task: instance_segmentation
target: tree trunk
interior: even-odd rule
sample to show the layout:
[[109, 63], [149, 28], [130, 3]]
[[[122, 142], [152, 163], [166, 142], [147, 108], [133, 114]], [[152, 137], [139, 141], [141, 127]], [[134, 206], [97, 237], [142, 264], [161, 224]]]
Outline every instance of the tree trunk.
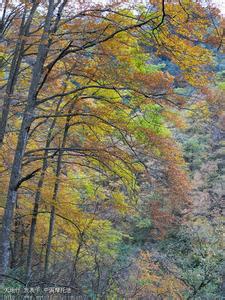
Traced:
[[80, 239], [79, 243], [74, 260], [73, 265], [73, 267], [70, 281], [70, 285], [74, 287], [77, 291], [78, 293], [79, 291], [79, 286], [77, 280], [77, 266], [78, 262], [81, 249], [83, 245], [84, 231], [83, 231], [78, 235], [80, 235]]
[[[50, 146], [52, 139], [52, 132], [54, 128], [56, 123], [57, 118], [56, 116], [53, 120], [49, 130], [45, 147], [46, 149], [44, 153], [44, 157], [42, 167], [41, 174], [38, 183], [37, 192], [36, 190], [34, 205], [33, 209], [31, 225], [30, 232], [28, 248], [27, 260], [26, 267], [26, 279], [28, 283], [31, 273], [32, 255], [33, 251], [34, 239], [36, 227], [38, 213], [40, 200], [41, 196], [41, 190], [43, 186], [45, 175], [48, 165], [48, 150], [47, 150]], [[57, 116], [59, 108], [63, 98], [61, 98], [58, 103], [55, 113]]]
[[4, 212], [2, 228], [1, 234], [0, 255], [0, 272], [4, 274], [6, 273], [8, 268], [9, 262], [9, 256], [10, 236], [13, 218], [14, 209], [17, 193], [16, 187], [20, 177], [22, 162], [22, 160], [27, 142], [29, 130], [33, 119], [33, 114], [36, 102], [37, 91], [41, 77], [45, 60], [48, 53], [49, 45], [49, 41], [48, 41], [51, 23], [51, 20], [53, 16], [54, 8], [54, 0], [49, 0], [48, 12], [45, 21], [44, 30], [41, 39], [35, 64], [33, 68], [32, 77], [28, 95], [27, 105], [24, 113], [19, 135], [13, 163], [11, 173], [5, 210]]
[[16, 45], [9, 73], [9, 77], [7, 83], [6, 89], [6, 93], [4, 97], [0, 125], [0, 146], [2, 145], [4, 138], [5, 135], [8, 118], [8, 116], [10, 108], [11, 100], [18, 77], [19, 72], [22, 59], [24, 52], [25, 41], [24, 36], [26, 36], [29, 34], [29, 30], [32, 22], [33, 16], [35, 12], [38, 5], [37, 3], [33, 3], [33, 5], [29, 15], [26, 22], [26, 18], [27, 10], [25, 7], [22, 20], [19, 32], [19, 36]]
[[[61, 144], [61, 148], [59, 151], [57, 163], [56, 174], [56, 179], [54, 187], [53, 195], [52, 200], [53, 202], [57, 202], [58, 198], [59, 189], [60, 181], [60, 177], [62, 166], [62, 158], [63, 150], [60, 150], [64, 148], [65, 148], [67, 140], [68, 133], [70, 125], [69, 123], [71, 118], [69, 115], [66, 120], [63, 136], [63, 139]], [[55, 219], [55, 205], [52, 205], [51, 208], [50, 218], [49, 229], [48, 238], [47, 242], [45, 259], [44, 270], [43, 283], [47, 283], [47, 276], [49, 265], [49, 261], [51, 250], [53, 233], [54, 229]], [[70, 114], [74, 107], [74, 103], [72, 103], [72, 105], [70, 109], [69, 110], [68, 114]]]
[[14, 229], [14, 236], [13, 249], [11, 261], [11, 268], [13, 268], [17, 266], [18, 262], [19, 255], [20, 249], [21, 230], [21, 221], [22, 221], [19, 213], [16, 212], [15, 214]]

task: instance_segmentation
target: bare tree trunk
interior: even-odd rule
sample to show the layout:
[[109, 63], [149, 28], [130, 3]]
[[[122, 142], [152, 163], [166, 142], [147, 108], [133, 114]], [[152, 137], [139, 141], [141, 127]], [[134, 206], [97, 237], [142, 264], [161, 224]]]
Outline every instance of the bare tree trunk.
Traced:
[[79, 235], [80, 238], [79, 243], [74, 260], [73, 265], [73, 267], [70, 281], [70, 285], [75, 287], [75, 290], [76, 288], [78, 293], [79, 291], [79, 286], [77, 280], [78, 273], [77, 270], [77, 266], [79, 258], [80, 252], [82, 248], [84, 240], [83, 240], [85, 232], [84, 233], [84, 229]]
[[6, 273], [8, 268], [9, 262], [9, 256], [10, 236], [13, 218], [14, 209], [17, 193], [17, 184], [19, 180], [21, 171], [22, 161], [27, 142], [29, 130], [33, 119], [33, 113], [35, 108], [37, 92], [39, 84], [43, 70], [43, 66], [48, 53], [49, 47], [49, 37], [51, 22], [53, 16], [54, 8], [54, 0], [49, 0], [48, 12], [46, 16], [45, 21], [44, 30], [41, 39], [35, 64], [33, 68], [32, 77], [28, 95], [28, 99], [21, 126], [14, 158], [8, 190], [6, 205], [4, 213], [3, 220], [1, 235], [0, 254], [0, 272], [4, 274]]
[[[53, 202], [57, 202], [58, 198], [59, 189], [60, 183], [60, 177], [62, 166], [62, 158], [63, 150], [60, 150], [64, 148], [65, 148], [67, 140], [68, 133], [70, 126], [69, 122], [70, 122], [71, 117], [69, 115], [66, 120], [63, 136], [63, 141], [62, 139], [61, 147], [59, 150], [56, 172], [56, 179], [54, 187], [53, 195], [52, 200]], [[49, 265], [49, 260], [51, 252], [52, 240], [54, 228], [55, 220], [55, 205], [52, 205], [51, 208], [50, 218], [49, 229], [48, 238], [47, 242], [45, 259], [44, 270], [43, 282], [46, 284]], [[74, 107], [74, 103], [72, 103], [72, 105], [68, 113], [69, 114], [71, 113]]]
[[[28, 248], [27, 260], [26, 269], [26, 281], [28, 282], [31, 275], [32, 254], [33, 252], [34, 239], [36, 227], [37, 218], [38, 214], [39, 206], [41, 195], [41, 190], [43, 186], [45, 175], [48, 165], [48, 151], [47, 149], [49, 148], [52, 141], [52, 133], [56, 123], [57, 117], [55, 117], [52, 122], [50, 128], [48, 132], [47, 139], [45, 147], [46, 149], [44, 153], [44, 156], [42, 166], [41, 174], [38, 183], [37, 190], [35, 196], [34, 206], [33, 209], [31, 225], [30, 232]], [[63, 98], [61, 98], [58, 103], [55, 113], [57, 116], [59, 108]]]
[[[14, 228], [14, 234], [13, 251], [11, 261], [11, 268], [12, 268], [18, 265], [17, 264], [19, 256], [20, 248], [21, 230], [21, 217], [19, 213], [19, 212], [16, 211], [15, 215]], [[17, 210], [19, 208], [17, 204], [16, 209]]]
[[6, 11], [8, 7], [8, 0], [5, 0], [4, 9], [3, 7], [2, 17], [0, 23], [0, 39], [2, 38], [2, 34], [4, 30], [5, 22]]
[[10, 108], [11, 100], [18, 77], [19, 72], [22, 59], [24, 52], [25, 41], [24, 36], [26, 36], [29, 34], [29, 30], [33, 19], [33, 16], [39, 4], [35, 1], [33, 4], [32, 8], [28, 17], [26, 21], [27, 8], [25, 7], [22, 20], [20, 25], [19, 36], [16, 45], [9, 73], [9, 77], [7, 83], [6, 90], [6, 94], [5, 94], [3, 103], [1, 119], [0, 124], [0, 147], [2, 144], [4, 139]]

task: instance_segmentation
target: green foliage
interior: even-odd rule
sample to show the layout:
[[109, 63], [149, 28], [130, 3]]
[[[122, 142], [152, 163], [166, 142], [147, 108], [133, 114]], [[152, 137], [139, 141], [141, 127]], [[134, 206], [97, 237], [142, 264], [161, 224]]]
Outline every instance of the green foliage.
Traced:
[[161, 63], [163, 64], [154, 64], [148, 63], [144, 65], [143, 64], [143, 60], [141, 57], [139, 62], [137, 62], [138, 66], [139, 69], [141, 73], [148, 74], [150, 74], [155, 75], [153, 74], [161, 70], [165, 67], [165, 64]]
[[153, 224], [152, 224], [150, 216], [147, 217], [141, 216], [134, 218], [132, 226], [133, 224], [133, 229], [130, 235], [131, 235], [131, 240], [132, 244], [137, 245], [144, 245], [148, 239], [150, 235], [150, 231], [152, 228]]
[[[32, 30], [28, 29], [30, 8], [36, 3], [18, 3], [11, 2], [5, 11], [7, 15], [13, 8], [6, 30], [9, 49], [0, 49], [0, 65], [4, 59], [5, 67], [0, 70], [0, 86], [10, 106], [8, 119], [0, 155], [0, 168], [1, 204], [7, 208], [1, 208], [1, 214], [11, 217], [3, 218], [3, 234], [12, 254], [16, 256], [11, 275], [25, 280], [27, 285], [43, 281], [43, 269], [45, 284], [71, 284], [78, 296], [90, 299], [146, 299], [152, 296], [151, 288], [144, 297], [136, 287], [155, 286], [154, 294], [160, 286], [157, 297], [170, 299], [182, 293], [185, 285], [185, 297], [209, 297], [213, 299], [217, 296], [221, 279], [222, 250], [221, 243], [221, 233], [206, 219], [194, 219], [182, 230], [174, 231], [168, 239], [164, 233], [179, 226], [184, 208], [188, 206], [186, 195], [189, 191], [188, 176], [184, 171], [185, 165], [181, 152], [173, 136], [175, 128], [184, 128], [187, 115], [181, 114], [178, 109], [186, 100], [185, 107], [189, 105], [187, 96], [208, 85], [208, 74], [205, 67], [212, 61], [211, 52], [199, 42], [208, 34], [208, 14], [198, 1], [184, 1], [183, 5], [175, 1], [167, 1], [164, 17], [161, 2], [151, 1], [148, 7], [137, 6], [134, 10], [96, 6], [79, 14], [69, 7], [70, 15], [60, 11], [65, 4], [55, 3], [52, 21], [50, 15], [44, 13], [51, 1], [36, 2], [43, 10], [43, 15], [37, 10], [31, 18]], [[196, 125], [193, 115], [183, 143], [184, 153], [192, 171], [199, 169], [206, 160], [209, 141], [205, 128]], [[200, 108], [197, 100], [193, 107], [205, 117], [210, 115], [207, 107]], [[143, 257], [142, 269], [136, 268], [141, 250], [147, 250], [150, 254]], [[217, 75], [217, 86], [224, 90], [224, 71]], [[8, 74], [15, 60], [15, 82], [9, 83]], [[25, 31], [30, 32], [27, 37], [17, 31], [22, 21], [26, 21]], [[20, 283], [8, 278], [5, 282], [5, 287], [19, 287]], [[31, 270], [25, 272], [28, 247], [31, 254]], [[176, 72], [166, 66], [166, 60], [178, 69], [180, 78], [176, 78]], [[140, 272], [148, 275], [140, 280]], [[10, 254], [8, 248], [4, 247], [3, 252]], [[13, 92], [8, 93], [10, 85]]]
[[191, 297], [191, 299], [216, 299], [220, 294], [220, 290], [222, 271], [224, 267], [222, 240], [222, 232], [214, 229], [214, 227], [205, 219], [196, 219], [190, 227], [185, 227], [180, 231], [172, 236], [167, 240], [162, 242], [160, 246], [161, 251], [167, 254], [169, 259], [176, 264], [177, 269], [176, 274], [187, 286], [185, 294], [185, 298]]
[[225, 71], [220, 71], [222, 72], [218, 72], [216, 75], [217, 87], [222, 90], [225, 90]]
[[206, 158], [207, 148], [208, 146], [206, 137], [198, 136], [193, 136], [185, 141], [183, 145], [183, 146], [185, 153], [185, 158], [186, 158], [190, 165], [192, 170], [199, 169]]

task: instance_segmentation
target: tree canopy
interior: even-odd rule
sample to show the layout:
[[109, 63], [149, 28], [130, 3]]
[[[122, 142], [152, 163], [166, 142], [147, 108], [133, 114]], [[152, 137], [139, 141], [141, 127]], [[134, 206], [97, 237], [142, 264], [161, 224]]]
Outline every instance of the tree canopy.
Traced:
[[[172, 1], [150, 1], [146, 4], [127, 1], [116, 1], [94, 4], [88, 1], [56, 0], [13, 1], [4, 0], [0, 25], [0, 86], [1, 92], [0, 145], [0, 213], [2, 226], [0, 240], [0, 273], [2, 286], [39, 287], [59, 286], [70, 288], [74, 295], [96, 299], [118, 299], [154, 296], [158, 299], [192, 299], [202, 290], [212, 282], [213, 290], [207, 295], [214, 295], [223, 281], [218, 264], [222, 264], [221, 227], [219, 218], [216, 228], [206, 218], [197, 225], [194, 220], [195, 190], [191, 176], [196, 176], [196, 171], [210, 152], [210, 142], [202, 132], [216, 115], [222, 124], [223, 115], [218, 107], [222, 107], [223, 73], [216, 70], [220, 57], [223, 53], [223, 30], [224, 22], [217, 9], [194, 0]], [[177, 262], [167, 252], [176, 240]], [[183, 260], [182, 246], [189, 241], [190, 251]], [[193, 270], [193, 266], [198, 259], [198, 269]], [[208, 227], [210, 238], [204, 235]], [[200, 253], [202, 247], [206, 247], [204, 254]], [[212, 278], [207, 275], [213, 270]], [[213, 229], [218, 232], [214, 238]]]

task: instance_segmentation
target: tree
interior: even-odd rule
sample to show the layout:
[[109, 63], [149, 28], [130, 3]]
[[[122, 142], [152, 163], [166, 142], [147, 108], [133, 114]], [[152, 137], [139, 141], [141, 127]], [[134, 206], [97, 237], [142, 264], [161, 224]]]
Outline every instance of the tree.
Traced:
[[[1, 180], [9, 181], [2, 224], [0, 260], [1, 273], [7, 274], [10, 258], [10, 237], [13, 224], [15, 204], [18, 215], [21, 209], [33, 218], [25, 217], [23, 221], [29, 229], [29, 236], [26, 270], [27, 283], [31, 280], [33, 254], [35, 242], [44, 249], [48, 233], [48, 240], [46, 246], [44, 283], [48, 275], [50, 256], [54, 243], [54, 230], [60, 236], [60, 223], [63, 219], [69, 229], [71, 224], [76, 227], [76, 235], [78, 241], [72, 278], [76, 281], [76, 267], [80, 254], [86, 229], [83, 223], [100, 222], [106, 218], [107, 212], [101, 213], [101, 208], [111, 200], [111, 205], [122, 213], [127, 211], [137, 200], [138, 185], [137, 177], [145, 171], [145, 180], [149, 180], [148, 167], [143, 158], [147, 156], [161, 163], [164, 178], [157, 179], [157, 186], [164, 195], [166, 186], [170, 192], [170, 196], [165, 203], [153, 202], [151, 211], [156, 227], [160, 228], [160, 220], [167, 218], [169, 223], [173, 222], [173, 216], [187, 202], [188, 184], [184, 162], [180, 150], [174, 143], [171, 131], [166, 127], [172, 123], [182, 127], [182, 123], [174, 110], [185, 105], [184, 98], [174, 91], [174, 78], [159, 65], [154, 65], [153, 60], [162, 55], [167, 57], [182, 70], [183, 80], [200, 89], [206, 82], [208, 75], [200, 70], [211, 61], [210, 51], [200, 45], [196, 45], [196, 41], [203, 39], [207, 31], [208, 20], [205, 9], [198, 3], [187, 1], [185, 7], [178, 2], [166, 3], [152, 2], [148, 11], [144, 7], [132, 12], [125, 8], [117, 8], [112, 4], [102, 7], [98, 5], [81, 10], [73, 8], [69, 1], [58, 1], [51, 0], [47, 3], [34, 1], [31, 7], [26, 3], [21, 2], [26, 26], [21, 19], [22, 41], [18, 40], [19, 54], [15, 51], [14, 58], [9, 58], [9, 74], [13, 73], [13, 83], [6, 82], [6, 97], [2, 119], [2, 134], [5, 138], [2, 147], [3, 172], [7, 172], [9, 177]], [[78, 190], [78, 210], [66, 202], [64, 208], [62, 198], [67, 199], [67, 191], [63, 188], [68, 179], [68, 191], [78, 182], [83, 173], [93, 177], [88, 188], [96, 190], [95, 193]], [[40, 230], [37, 220], [42, 218], [50, 226], [44, 227], [43, 241], [34, 241]], [[14, 108], [8, 98], [17, 93], [21, 100], [18, 106]], [[9, 140], [18, 141], [15, 149], [9, 149]], [[16, 131], [6, 133], [6, 122]], [[10, 165], [8, 166], [4, 155], [10, 151]], [[42, 249], [38, 265], [43, 265]], [[34, 199], [34, 206], [29, 206], [29, 201]], [[89, 205], [91, 195], [95, 202]], [[17, 71], [10, 71], [14, 66], [14, 60]], [[72, 237], [69, 248], [75, 243]], [[62, 228], [68, 236], [68, 229]], [[163, 190], [158, 186], [163, 182]], [[27, 193], [20, 192], [27, 188]], [[151, 55], [147, 52], [151, 48]], [[72, 221], [75, 216], [77, 222]], [[7, 89], [9, 83], [10, 93]]]

